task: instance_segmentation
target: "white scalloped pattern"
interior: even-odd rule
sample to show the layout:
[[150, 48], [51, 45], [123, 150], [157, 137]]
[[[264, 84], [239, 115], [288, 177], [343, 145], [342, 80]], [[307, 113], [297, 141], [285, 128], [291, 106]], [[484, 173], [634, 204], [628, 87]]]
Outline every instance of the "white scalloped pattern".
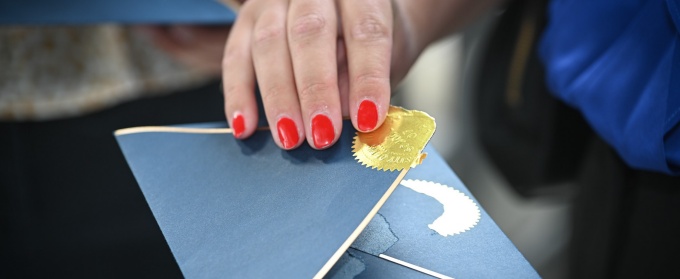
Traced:
[[429, 181], [405, 179], [407, 180], [402, 180], [400, 184], [416, 192], [432, 197], [443, 205], [444, 213], [440, 216], [432, 223], [427, 226], [444, 237], [451, 236], [462, 233], [471, 229], [479, 222], [481, 216], [480, 209], [474, 201], [463, 193], [446, 185]]

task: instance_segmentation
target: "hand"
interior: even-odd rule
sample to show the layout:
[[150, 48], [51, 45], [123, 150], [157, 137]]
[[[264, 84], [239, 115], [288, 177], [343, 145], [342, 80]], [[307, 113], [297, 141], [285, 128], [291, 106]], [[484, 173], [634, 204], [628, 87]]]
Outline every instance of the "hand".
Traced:
[[150, 37], [155, 46], [163, 50], [181, 63], [199, 70], [208, 74], [216, 75], [221, 72], [221, 60], [226, 40], [230, 30], [230, 26], [187, 25], [175, 25], [171, 26], [137, 26], [136, 29]]
[[256, 76], [274, 141], [283, 149], [297, 148], [305, 138], [313, 148], [324, 149], [336, 142], [342, 129], [342, 116], [349, 116], [356, 130], [365, 132], [372, 131], [381, 125], [385, 118], [389, 105], [391, 90], [391, 82], [401, 80], [425, 45], [410, 41], [409, 24], [402, 16], [395, 3], [388, 0], [335, 1], [331, 0], [248, 0], [241, 8], [226, 45], [223, 60], [223, 76], [226, 116], [234, 130], [234, 137], [241, 139], [247, 138], [255, 131], [258, 120], [256, 101], [254, 94]]

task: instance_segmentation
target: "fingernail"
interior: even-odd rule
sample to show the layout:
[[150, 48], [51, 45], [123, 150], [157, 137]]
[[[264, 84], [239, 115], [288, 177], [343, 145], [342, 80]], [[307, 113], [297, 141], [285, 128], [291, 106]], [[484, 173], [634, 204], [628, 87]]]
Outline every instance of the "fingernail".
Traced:
[[326, 116], [322, 114], [317, 114], [312, 120], [312, 129], [313, 141], [316, 148], [319, 149], [327, 147], [332, 144], [335, 136], [333, 126], [331, 120]]
[[281, 143], [285, 149], [289, 149], [293, 147], [298, 143], [299, 139], [299, 134], [295, 122], [291, 119], [286, 117], [282, 117], [284, 118], [279, 119], [277, 125], [277, 130], [279, 138]]
[[244, 132], [245, 130], [245, 124], [243, 116], [239, 113], [235, 113], [232, 123], [232, 127], [234, 132], [234, 137], [236, 138], [240, 138]]
[[376, 127], [378, 120], [378, 112], [375, 103], [369, 100], [365, 100], [361, 102], [358, 111], [357, 118], [357, 122], [359, 130], [366, 132], [372, 130]]

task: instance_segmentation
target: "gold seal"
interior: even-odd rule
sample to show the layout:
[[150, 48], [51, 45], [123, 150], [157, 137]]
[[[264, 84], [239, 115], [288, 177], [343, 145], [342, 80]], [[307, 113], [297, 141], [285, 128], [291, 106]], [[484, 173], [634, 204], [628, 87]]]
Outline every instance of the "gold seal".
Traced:
[[357, 132], [357, 134], [354, 138], [353, 150], [355, 158], [365, 166], [386, 171], [402, 170], [420, 164], [425, 157], [421, 152], [431, 138], [434, 133], [436, 126], [434, 118], [423, 112], [414, 110], [407, 110], [400, 107], [390, 106], [385, 122], [379, 128], [372, 132], [366, 133]]

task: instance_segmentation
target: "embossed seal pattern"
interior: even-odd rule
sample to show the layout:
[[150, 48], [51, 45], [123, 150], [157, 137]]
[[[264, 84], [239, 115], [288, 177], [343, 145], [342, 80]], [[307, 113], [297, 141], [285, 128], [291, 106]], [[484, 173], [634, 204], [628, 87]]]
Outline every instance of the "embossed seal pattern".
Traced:
[[386, 171], [400, 170], [420, 164], [425, 155], [420, 153], [431, 138], [435, 130], [436, 126], [434, 119], [424, 112], [413, 110], [407, 110], [400, 107], [391, 106], [386, 119], [382, 126], [372, 132], [366, 133], [358, 132], [354, 139], [353, 149], [354, 155], [359, 162], [368, 167]]

